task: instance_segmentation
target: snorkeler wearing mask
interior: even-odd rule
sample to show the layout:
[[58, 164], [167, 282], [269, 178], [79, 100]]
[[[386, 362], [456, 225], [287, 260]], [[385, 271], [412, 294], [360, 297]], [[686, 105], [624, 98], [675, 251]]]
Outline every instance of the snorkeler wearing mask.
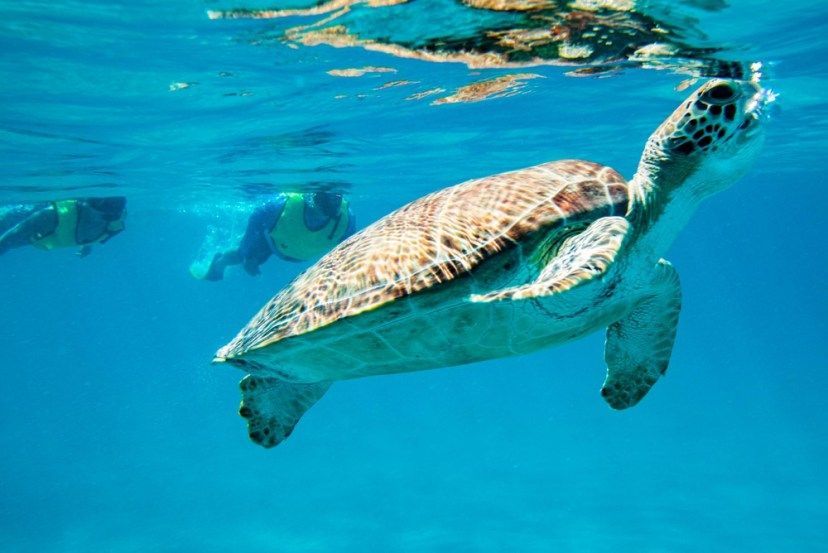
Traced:
[[30, 245], [47, 250], [62, 248], [78, 247], [78, 255], [83, 257], [91, 253], [91, 245], [95, 243], [103, 244], [125, 229], [124, 220], [126, 216], [126, 198], [121, 196], [98, 198], [78, 198], [15, 206], [3, 211], [0, 215], [0, 255], [11, 249]]
[[354, 232], [355, 220], [348, 201], [339, 194], [328, 192], [284, 193], [256, 209], [250, 216], [244, 236], [236, 249], [215, 254], [205, 274], [200, 278], [213, 281], [222, 280], [226, 266], [241, 264], [249, 275], [260, 274], [259, 266], [274, 254], [284, 260], [298, 262], [315, 260]]

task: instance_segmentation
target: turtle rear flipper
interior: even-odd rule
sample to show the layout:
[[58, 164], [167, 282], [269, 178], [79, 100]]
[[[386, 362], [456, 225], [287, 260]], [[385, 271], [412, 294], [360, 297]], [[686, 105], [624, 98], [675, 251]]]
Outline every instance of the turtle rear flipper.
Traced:
[[543, 297], [563, 292], [605, 274], [614, 261], [630, 229], [629, 223], [623, 217], [609, 216], [599, 218], [591, 224], [581, 233], [565, 240], [557, 253], [543, 270], [534, 282], [478, 295], [472, 295], [470, 299], [474, 302], [488, 302], [504, 300], [516, 300]]
[[623, 409], [636, 405], [667, 369], [676, 333], [681, 303], [681, 292], [678, 273], [670, 263], [662, 259], [656, 265], [651, 285], [646, 296], [639, 302], [627, 316], [609, 326], [606, 333], [605, 358], [607, 366], [607, 376], [600, 393], [613, 409]]
[[303, 414], [321, 398], [330, 386], [331, 382], [323, 382], [306, 384], [286, 382], [277, 378], [248, 375], [240, 383], [243, 399], [238, 413], [248, 421], [248, 434], [252, 441], [267, 448], [274, 447], [288, 437]]

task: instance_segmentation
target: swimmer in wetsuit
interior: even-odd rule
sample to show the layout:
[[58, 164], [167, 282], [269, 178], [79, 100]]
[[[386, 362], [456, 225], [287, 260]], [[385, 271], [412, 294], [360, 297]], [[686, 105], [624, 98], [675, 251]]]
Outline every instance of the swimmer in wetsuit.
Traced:
[[274, 200], [257, 208], [249, 218], [247, 228], [239, 246], [235, 249], [215, 254], [203, 279], [215, 281], [222, 280], [226, 266], [241, 264], [250, 275], [259, 275], [259, 266], [274, 254], [287, 261], [307, 261], [317, 259], [355, 231], [355, 220], [348, 201], [339, 194], [327, 192], [309, 193], [282, 193]]
[[97, 243], [103, 244], [125, 229], [124, 221], [126, 216], [126, 198], [119, 196], [100, 198], [80, 198], [30, 204], [23, 204], [4, 211], [0, 218], [0, 255], [12, 249], [27, 246], [48, 250], [77, 247], [79, 256], [84, 257], [90, 253], [92, 244]]

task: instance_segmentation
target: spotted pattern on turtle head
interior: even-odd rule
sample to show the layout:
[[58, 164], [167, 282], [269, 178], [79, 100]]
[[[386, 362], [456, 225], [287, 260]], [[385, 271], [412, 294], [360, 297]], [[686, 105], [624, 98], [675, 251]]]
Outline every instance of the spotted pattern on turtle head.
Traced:
[[705, 84], [677, 109], [662, 126], [656, 136], [662, 147], [671, 152], [686, 155], [702, 152], [715, 151], [730, 140], [738, 131], [747, 128], [755, 117], [752, 113], [744, 114], [745, 93], [741, 89], [746, 88], [751, 94], [759, 91], [759, 86], [751, 83], [741, 83], [737, 86], [726, 80], [712, 80]]

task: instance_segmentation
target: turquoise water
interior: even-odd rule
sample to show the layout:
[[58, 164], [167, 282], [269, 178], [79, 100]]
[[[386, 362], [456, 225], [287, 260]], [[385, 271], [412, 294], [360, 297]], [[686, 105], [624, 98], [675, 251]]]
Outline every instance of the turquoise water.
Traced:
[[[828, 365], [825, 245], [828, 45], [828, 7], [821, 1], [738, 0], [729, 2], [639, 3], [636, 13], [649, 13], [687, 47], [687, 56], [651, 65], [621, 56], [500, 69], [430, 61], [359, 47], [310, 46], [285, 36], [318, 18], [210, 19], [207, 11], [239, 8], [237, 3], [186, 0], [159, 2], [1, 2], [0, 12], [0, 200], [7, 204], [84, 196], [126, 195], [130, 204], [126, 231], [81, 260], [70, 251], [13, 250], [0, 257], [0, 372], [0, 551], [80, 551], [446, 551], [823, 552], [828, 538], [828, 425], [823, 407]], [[338, 383], [301, 421], [291, 438], [271, 451], [250, 444], [237, 410], [239, 371], [208, 362], [272, 295], [306, 266], [271, 259], [255, 279], [235, 267], [221, 283], [195, 281], [187, 268], [211, 237], [232, 235], [253, 206], [278, 191], [335, 190], [349, 195], [361, 228], [409, 200], [466, 179], [571, 156], [598, 161], [631, 176], [647, 136], [688, 93], [674, 90], [689, 76], [717, 74], [712, 59], [747, 67], [761, 61], [764, 84], [779, 93], [762, 157], [744, 180], [702, 205], [667, 255], [681, 274], [685, 304], [669, 372], [638, 407], [619, 413], [606, 407], [598, 392], [604, 375], [602, 333], [532, 355], [454, 368]], [[494, 25], [525, 25], [525, 15], [468, 9], [448, 0], [417, 1], [389, 7], [355, 6], [326, 25], [343, 25], [358, 35], [413, 49], [464, 39]], [[431, 103], [468, 83], [514, 73], [540, 74], [503, 96], [472, 103]], [[396, 70], [348, 78], [329, 75], [326, 71], [370, 66]], [[598, 76], [574, 77], [573, 70], [598, 67]], [[446, 90], [419, 100], [405, 98], [436, 88]], [[612, 16], [620, 28], [633, 20], [621, 13]], [[381, 89], [393, 80], [417, 81]], [[274, 7], [252, 1], [245, 8]]]

